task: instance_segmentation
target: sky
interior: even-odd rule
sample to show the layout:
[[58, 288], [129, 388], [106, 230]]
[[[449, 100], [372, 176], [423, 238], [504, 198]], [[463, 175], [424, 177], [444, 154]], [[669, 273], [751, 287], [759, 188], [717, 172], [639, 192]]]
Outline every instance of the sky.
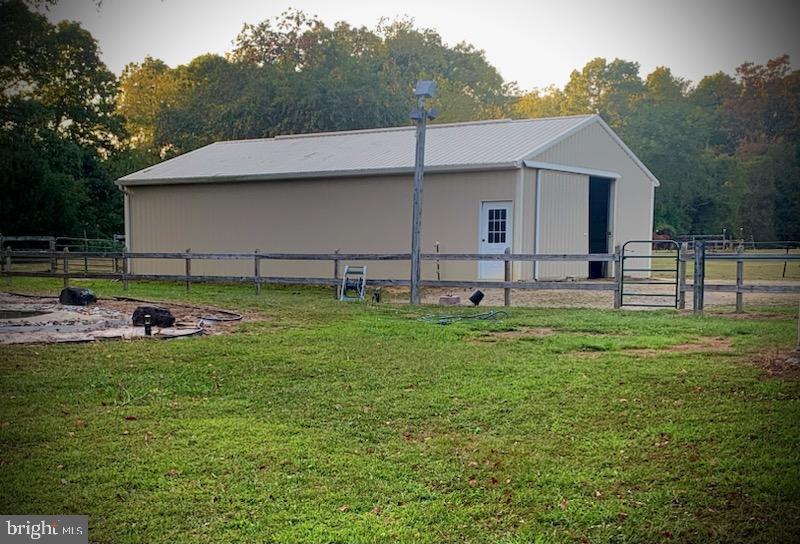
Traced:
[[363, 1], [343, 0], [102, 0], [98, 7], [97, 0], [62, 0], [46, 13], [52, 21], [77, 20], [98, 40], [106, 65], [118, 75], [128, 62], [139, 62], [147, 55], [159, 58], [174, 67], [205, 53], [224, 53], [232, 49], [233, 41], [244, 23], [256, 23], [275, 16], [292, 7], [320, 17], [328, 25], [344, 19], [352, 25], [374, 28], [382, 17], [409, 16], [421, 27], [435, 28], [450, 46], [464, 40], [485, 51], [488, 61], [497, 68], [506, 81], [516, 81], [522, 90], [565, 84], [573, 70], [595, 57], [618, 58], [640, 62], [642, 77], [659, 66], [669, 66], [674, 74], [696, 83], [704, 76], [721, 70], [732, 74], [737, 66], [746, 61], [761, 63], [784, 53], [791, 54], [794, 69], [800, 64], [800, 2], [783, 0], [527, 0], [456, 1], [446, 0]]

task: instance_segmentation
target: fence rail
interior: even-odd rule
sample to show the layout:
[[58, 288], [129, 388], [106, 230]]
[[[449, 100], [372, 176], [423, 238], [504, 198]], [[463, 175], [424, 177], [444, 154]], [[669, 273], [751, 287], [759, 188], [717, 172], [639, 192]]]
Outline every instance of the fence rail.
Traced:
[[[254, 285], [258, 293], [263, 284], [334, 286], [340, 285], [340, 263], [344, 261], [409, 261], [410, 253], [315, 253], [263, 253], [259, 251], [234, 253], [172, 252], [75, 251], [55, 249], [55, 237], [18, 236], [2, 237], [3, 241], [47, 241], [50, 249], [35, 250], [31, 249], [17, 250], [0, 245], [0, 271], [9, 283], [13, 277], [45, 277], [62, 279], [66, 287], [72, 278], [120, 280], [127, 290], [129, 281], [183, 281], [189, 291], [192, 283], [215, 282], [246, 283]], [[508, 251], [499, 254], [453, 253], [422, 253], [422, 261], [501, 261], [505, 263], [504, 280], [421, 280], [421, 286], [428, 288], [465, 288], [504, 289], [506, 306], [511, 304], [510, 290], [573, 290], [614, 292], [614, 308], [619, 307], [622, 282], [619, 276], [621, 252], [618, 246], [614, 253], [590, 254], [515, 254]], [[800, 293], [800, 285], [745, 284], [743, 264], [749, 261], [800, 261], [800, 254], [745, 254], [741, 245], [737, 253], [706, 253], [704, 242], [697, 241], [694, 252], [688, 252], [688, 243], [680, 249], [679, 308], [685, 308], [686, 291], [692, 291], [695, 313], [703, 312], [703, 291], [736, 293], [736, 310], [742, 311], [744, 293]], [[512, 263], [516, 262], [614, 262], [613, 277], [598, 281], [514, 281]], [[260, 272], [260, 263], [265, 260], [330, 261], [334, 264], [332, 277], [303, 277], [263, 276]], [[253, 263], [253, 275], [212, 275], [191, 273], [191, 264], [193, 260], [248, 261]], [[152, 274], [130, 273], [130, 262], [141, 259], [184, 260], [185, 274]], [[704, 269], [707, 260], [732, 261], [737, 263], [736, 284], [710, 284], [705, 282]], [[409, 279], [368, 279], [369, 286], [410, 286]], [[48, 263], [47, 271], [14, 269], [15, 263], [30, 262]], [[624, 280], [627, 285], [668, 284], [652, 278]], [[694, 281], [686, 282], [686, 263], [695, 261]], [[94, 268], [99, 261], [112, 263], [109, 269]], [[659, 259], [657, 254], [630, 257]], [[76, 260], [84, 265], [76, 268], [70, 266]]]
[[[193, 283], [216, 282], [246, 283], [255, 285], [256, 291], [264, 284], [338, 286], [342, 280], [339, 275], [340, 263], [344, 261], [410, 261], [410, 253], [344, 253], [337, 251], [330, 253], [265, 253], [258, 251], [250, 253], [208, 253], [188, 251], [180, 252], [134, 252], [122, 251], [16, 250], [6, 248], [0, 252], [0, 265], [8, 282], [14, 277], [46, 277], [62, 279], [66, 287], [71, 279], [106, 279], [122, 281], [126, 290], [129, 281], [143, 280], [184, 282], [188, 291]], [[421, 287], [503, 289], [506, 304], [511, 305], [511, 289], [558, 290], [615, 291], [619, 288], [616, 281], [571, 282], [546, 281], [513, 281], [512, 262], [563, 262], [574, 261], [595, 262], [616, 262], [617, 253], [591, 254], [514, 254], [508, 252], [497, 254], [466, 253], [462, 254], [427, 253], [421, 255], [422, 261], [499, 261], [505, 263], [504, 280], [421, 280]], [[333, 277], [306, 277], [264, 276], [260, 274], [260, 263], [268, 260], [285, 261], [333, 261]], [[191, 273], [191, 262], [196, 260], [205, 261], [249, 261], [253, 263], [253, 275], [212, 275]], [[143, 259], [170, 260], [184, 260], [185, 274], [157, 274], [129, 273], [131, 261]], [[368, 284], [374, 287], [397, 286], [410, 287], [410, 279], [382, 279], [368, 279]], [[51, 265], [47, 271], [14, 270], [13, 262], [47, 262]], [[111, 270], [96, 270], [90, 265], [102, 260], [115, 262]], [[74, 260], [83, 264], [77, 268], [69, 267]], [[40, 242], [42, 237], [30, 237]]]
[[[342, 261], [347, 260], [372, 261], [399, 260], [410, 260], [410, 253], [383, 254], [359, 253], [302, 254], [286, 253], [218, 253], [175, 252], [105, 252], [55, 251], [56, 257], [80, 258], [175, 259], [210, 260], [318, 260]], [[457, 254], [423, 253], [421, 259], [429, 261], [521, 261], [525, 262], [546, 261], [567, 261], [612, 262], [618, 259], [615, 253], [606, 254], [508, 254], [504, 253], [494, 254]], [[12, 250], [13, 255], [19, 257], [51, 257], [55, 252], [43, 250]], [[658, 256], [644, 256], [640, 258], [658, 258]]]

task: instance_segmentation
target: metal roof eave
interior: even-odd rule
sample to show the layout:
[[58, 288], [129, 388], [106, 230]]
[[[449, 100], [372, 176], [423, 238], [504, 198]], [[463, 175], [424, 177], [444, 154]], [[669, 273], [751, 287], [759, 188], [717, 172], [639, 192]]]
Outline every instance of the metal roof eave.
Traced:
[[[237, 175], [235, 176], [223, 175], [208, 176], [132, 179], [128, 175], [118, 179], [115, 183], [119, 188], [140, 186], [186, 184], [242, 182], [295, 180], [377, 176], [408, 175], [413, 175], [414, 167], [400, 167], [398, 168], [387, 168], [329, 171], [293, 172], [286, 173]], [[426, 173], [452, 173], [476, 171], [510, 170], [522, 168], [521, 160], [512, 162], [434, 166], [424, 168]]]
[[524, 160], [523, 162], [524, 166], [528, 168], [562, 172], [613, 179], [619, 179], [623, 176], [616, 172], [593, 169], [538, 161]]

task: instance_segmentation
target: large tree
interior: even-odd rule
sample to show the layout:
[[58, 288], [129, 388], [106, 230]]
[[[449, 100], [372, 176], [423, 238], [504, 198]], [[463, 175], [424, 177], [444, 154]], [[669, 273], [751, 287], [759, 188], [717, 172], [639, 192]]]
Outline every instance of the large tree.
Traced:
[[619, 128], [623, 126], [635, 103], [640, 97], [643, 91], [643, 84], [639, 76], [639, 64], [619, 59], [609, 62], [603, 58], [595, 58], [586, 64], [580, 71], [574, 69], [564, 89], [565, 97], [561, 112], [567, 114], [600, 113], [612, 127]]
[[5, 233], [108, 234], [118, 233], [120, 198], [104, 168], [104, 161], [114, 150], [120, 127], [114, 104], [116, 85], [114, 76], [101, 61], [96, 41], [76, 23], [62, 22], [54, 26], [20, 0], [3, 0], [0, 4], [0, 48], [0, 82], [2, 89], [0, 96], [0, 148], [0, 176], [4, 197], [0, 206], [0, 231]]
[[412, 91], [415, 80], [428, 77], [437, 80], [440, 92], [436, 100], [442, 115], [436, 122], [476, 120], [503, 116], [508, 102], [508, 87], [482, 52], [463, 42], [449, 48], [435, 31], [416, 28], [410, 20], [383, 22], [374, 30], [338, 22], [332, 28], [300, 11], [290, 10], [278, 17], [244, 27], [228, 57], [205, 55], [172, 69], [158, 59], [147, 58], [141, 63], [128, 65], [121, 76], [118, 110], [125, 118], [129, 145], [158, 158], [188, 151], [215, 140], [264, 137], [286, 134], [396, 126], [409, 123], [408, 114], [413, 105]]

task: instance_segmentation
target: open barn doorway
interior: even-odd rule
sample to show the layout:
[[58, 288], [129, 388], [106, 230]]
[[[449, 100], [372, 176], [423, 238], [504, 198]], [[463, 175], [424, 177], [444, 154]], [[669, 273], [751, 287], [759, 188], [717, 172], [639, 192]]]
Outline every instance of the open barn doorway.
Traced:
[[[609, 178], [590, 177], [589, 190], [589, 253], [609, 253], [609, 242], [611, 234], [609, 226], [611, 183]], [[608, 263], [591, 261], [589, 265], [588, 278], [602, 278], [608, 276]]]

